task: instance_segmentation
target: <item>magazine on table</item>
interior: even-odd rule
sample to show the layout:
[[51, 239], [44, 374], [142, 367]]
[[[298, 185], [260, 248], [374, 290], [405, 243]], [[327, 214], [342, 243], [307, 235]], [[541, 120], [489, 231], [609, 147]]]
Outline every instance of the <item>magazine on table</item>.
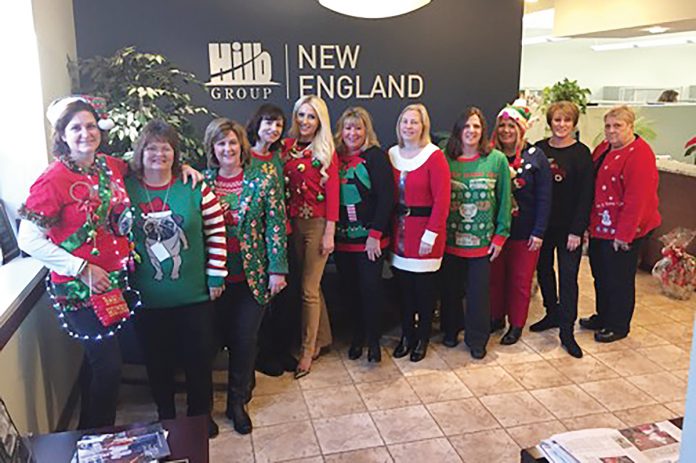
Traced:
[[557, 434], [540, 442], [539, 447], [550, 463], [679, 463], [679, 447], [681, 439], [681, 430], [669, 421], [664, 422], [650, 423], [620, 430], [607, 428], [590, 429]]
[[167, 433], [160, 423], [145, 426], [111, 434], [89, 435], [83, 436], [77, 443], [76, 459], [77, 463], [146, 463], [155, 462], [170, 455], [170, 451], [167, 441]]

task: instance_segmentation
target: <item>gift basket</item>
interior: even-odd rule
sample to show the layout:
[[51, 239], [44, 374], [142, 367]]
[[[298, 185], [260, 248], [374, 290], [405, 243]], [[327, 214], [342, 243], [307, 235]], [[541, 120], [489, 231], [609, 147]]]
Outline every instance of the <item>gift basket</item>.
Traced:
[[696, 231], [679, 227], [660, 237], [660, 241], [664, 243], [661, 253], [664, 257], [658, 261], [653, 268], [652, 274], [660, 281], [662, 292], [673, 299], [689, 300], [696, 286], [696, 258], [686, 252], [686, 248], [696, 235]]

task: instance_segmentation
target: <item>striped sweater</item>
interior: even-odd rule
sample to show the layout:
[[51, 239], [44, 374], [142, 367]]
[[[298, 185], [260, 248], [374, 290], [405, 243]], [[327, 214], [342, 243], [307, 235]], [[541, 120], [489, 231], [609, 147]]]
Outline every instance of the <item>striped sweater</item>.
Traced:
[[141, 293], [143, 305], [148, 308], [174, 307], [202, 302], [209, 299], [208, 287], [221, 287], [227, 274], [226, 263], [227, 253], [223, 212], [215, 194], [204, 182], [194, 189], [177, 179], [165, 187], [150, 187], [135, 178], [128, 178], [126, 184], [135, 212], [134, 236], [136, 249], [142, 259], [133, 276], [133, 284]]

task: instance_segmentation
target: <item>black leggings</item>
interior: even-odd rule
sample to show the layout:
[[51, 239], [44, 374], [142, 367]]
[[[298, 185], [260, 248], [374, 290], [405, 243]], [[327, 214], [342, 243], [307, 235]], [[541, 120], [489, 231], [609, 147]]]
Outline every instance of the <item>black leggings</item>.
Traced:
[[428, 341], [431, 333], [431, 328], [436, 297], [437, 277], [437, 272], [418, 273], [392, 268], [397, 280], [401, 296], [402, 318], [402, 336], [406, 337], [411, 344], [417, 341]]

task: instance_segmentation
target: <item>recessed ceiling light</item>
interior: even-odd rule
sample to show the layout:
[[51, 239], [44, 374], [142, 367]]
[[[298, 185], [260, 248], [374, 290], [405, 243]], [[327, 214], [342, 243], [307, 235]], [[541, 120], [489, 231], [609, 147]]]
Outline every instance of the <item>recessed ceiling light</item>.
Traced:
[[683, 45], [692, 44], [696, 43], [696, 37], [676, 37], [674, 38], [668, 38], [648, 40], [633, 41], [617, 42], [599, 45], [591, 46], [594, 51], [607, 51], [636, 48], [646, 48]]
[[393, 17], [414, 11], [428, 4], [432, 0], [382, 0], [378, 1], [370, 0], [354, 0], [350, 1], [340, 0], [318, 0], [320, 4], [329, 9], [342, 14], [355, 17], [373, 19]]
[[644, 31], [646, 31], [652, 34], [658, 34], [663, 33], [669, 30], [671, 28], [660, 26], [652, 26], [652, 27], [641, 29]]

